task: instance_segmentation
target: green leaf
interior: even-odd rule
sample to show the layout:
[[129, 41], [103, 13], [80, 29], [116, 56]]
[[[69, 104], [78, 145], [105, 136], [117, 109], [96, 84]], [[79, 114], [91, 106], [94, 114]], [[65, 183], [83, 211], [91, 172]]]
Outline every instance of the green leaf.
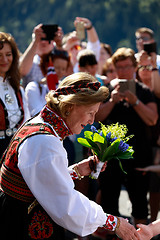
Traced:
[[117, 157], [118, 155], [118, 158], [122, 159], [126, 159], [133, 158], [133, 156], [132, 156], [134, 152], [133, 148], [132, 150], [131, 148], [129, 151], [123, 152], [122, 151], [118, 152]]
[[87, 140], [87, 139], [82, 138], [78, 138], [77, 140], [80, 144], [84, 146], [92, 149], [92, 147]]
[[91, 131], [85, 131], [84, 134], [85, 138], [91, 139], [92, 141], [93, 132]]
[[126, 174], [128, 173], [125, 171], [124, 171], [121, 161], [117, 158], [119, 161], [119, 165], [122, 171]]
[[95, 142], [104, 143], [104, 138], [97, 133], [94, 133], [93, 140]]
[[107, 148], [106, 149], [104, 153], [103, 152], [103, 157], [101, 161], [105, 161], [109, 160], [113, 158], [114, 155], [115, 157], [115, 153], [117, 153], [118, 148], [120, 140], [116, 139], [118, 140], [116, 140]]
[[88, 143], [91, 145], [93, 150], [100, 151], [101, 149], [98, 144], [87, 138]]

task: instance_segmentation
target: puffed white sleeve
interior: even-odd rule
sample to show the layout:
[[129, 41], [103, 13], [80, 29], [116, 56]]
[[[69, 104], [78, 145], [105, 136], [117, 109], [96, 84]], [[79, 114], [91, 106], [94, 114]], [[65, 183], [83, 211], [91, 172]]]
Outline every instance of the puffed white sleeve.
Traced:
[[74, 189], [74, 183], [67, 169], [68, 165], [67, 154], [63, 147], [62, 143], [57, 137], [48, 135], [37, 135], [29, 138], [22, 143], [19, 149], [18, 158], [18, 166], [23, 176], [23, 177], [31, 191], [37, 200], [54, 221], [61, 226], [68, 230], [77, 234], [81, 236], [85, 236], [90, 234], [94, 232], [97, 228], [105, 223], [106, 219], [106, 215], [102, 209], [101, 206], [90, 200], [85, 196], [79, 192]]

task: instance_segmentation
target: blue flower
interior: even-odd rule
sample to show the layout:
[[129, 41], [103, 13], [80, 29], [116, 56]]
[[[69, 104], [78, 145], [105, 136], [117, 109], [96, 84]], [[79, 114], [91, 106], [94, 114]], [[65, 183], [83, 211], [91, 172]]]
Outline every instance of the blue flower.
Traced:
[[109, 132], [106, 136], [107, 142], [114, 142], [117, 138], [118, 137], [111, 138], [111, 132]]
[[129, 147], [129, 144], [124, 143], [126, 142], [120, 141], [119, 147], [118, 147], [122, 152], [126, 152]]
[[111, 132], [109, 132], [106, 136], [107, 141], [109, 142], [111, 138]]
[[101, 136], [103, 135], [102, 131], [98, 134]]
[[111, 139], [110, 142], [114, 142], [117, 138], [118, 137], [115, 137]]
[[95, 126], [92, 125], [91, 127], [91, 131], [94, 132], [98, 132], [98, 131]]

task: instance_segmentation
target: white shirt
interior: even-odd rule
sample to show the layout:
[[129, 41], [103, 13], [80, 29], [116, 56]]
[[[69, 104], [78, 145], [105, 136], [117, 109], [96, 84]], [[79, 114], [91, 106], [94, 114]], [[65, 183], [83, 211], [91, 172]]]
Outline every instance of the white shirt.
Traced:
[[[67, 154], [59, 138], [52, 135], [35, 135], [25, 140], [20, 147], [18, 153], [18, 166], [25, 180], [31, 191], [37, 200], [55, 222], [66, 229], [79, 235], [84, 236], [93, 233], [100, 226], [104, 225], [106, 220], [106, 215], [102, 210], [101, 206], [90, 200], [80, 192], [74, 189], [74, 183], [68, 171], [68, 163]], [[42, 119], [38, 116], [31, 121], [34, 122], [42, 122]]]
[[[86, 48], [93, 51], [96, 57], [97, 63], [99, 60], [100, 55], [100, 51], [101, 45], [100, 47], [100, 42], [98, 39], [96, 42], [92, 42], [88, 41], [87, 43], [87, 47]], [[74, 72], [78, 72], [79, 70], [78, 63], [77, 61], [73, 69]]]
[[32, 81], [39, 82], [40, 82], [43, 77], [44, 79], [44, 75], [42, 73], [41, 69], [39, 65], [40, 61], [40, 57], [39, 55], [35, 55], [33, 59], [33, 62], [32, 67], [30, 71], [27, 75], [23, 77], [23, 81], [22, 83], [24, 88], [26, 87], [28, 83]]
[[[3, 102], [4, 103], [8, 113], [9, 126], [10, 128], [14, 128], [17, 123], [18, 123], [21, 118], [21, 111], [20, 111], [16, 95], [14, 90], [9, 83], [10, 82], [6, 79], [3, 83], [3, 79], [4, 78], [0, 77], [0, 98]], [[20, 90], [22, 94], [22, 98], [24, 111], [24, 118], [23, 122], [25, 122], [30, 116], [29, 110], [27, 104], [27, 100], [26, 102], [24, 91], [22, 87], [20, 87]]]
[[40, 89], [39, 84], [37, 82], [31, 81], [33, 82], [28, 83], [27, 87], [25, 89], [25, 93], [28, 104], [29, 109], [31, 116], [33, 116], [39, 112], [43, 107], [46, 103], [45, 97], [49, 90], [47, 84], [40, 84], [41, 88], [41, 92]]

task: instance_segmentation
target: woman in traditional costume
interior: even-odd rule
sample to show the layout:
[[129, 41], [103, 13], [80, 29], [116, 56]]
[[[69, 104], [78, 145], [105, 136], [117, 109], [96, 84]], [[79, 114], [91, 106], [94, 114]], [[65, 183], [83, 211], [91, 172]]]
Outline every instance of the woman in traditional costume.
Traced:
[[125, 219], [104, 213], [101, 206], [90, 200], [81, 193], [74, 189], [74, 179], [89, 175], [92, 170], [91, 163], [98, 160], [92, 156], [83, 161], [68, 167], [67, 153], [63, 146], [62, 141], [66, 136], [73, 134], [79, 134], [84, 127], [88, 124], [93, 124], [95, 116], [99, 108], [101, 102], [105, 100], [108, 96], [108, 88], [100, 86], [99, 82], [90, 74], [81, 72], [70, 75], [63, 80], [58, 88], [49, 92], [46, 98], [47, 103], [40, 113], [24, 124], [18, 131], [12, 140], [2, 160], [0, 184], [1, 189], [0, 196], [0, 235], [2, 239], [11, 239], [16, 238], [16, 240], [31, 239], [65, 239], [64, 228], [80, 236], [86, 236], [96, 231], [97, 227], [101, 227], [111, 231], [115, 231], [123, 240], [140, 240], [139, 235], [135, 228]]
[[20, 85], [20, 73], [18, 68], [19, 60], [19, 52], [17, 46], [13, 37], [9, 33], [0, 32], [0, 158], [7, 147], [11, 138], [21, 124], [30, 117], [29, 111], [27, 105], [23, 88]]

